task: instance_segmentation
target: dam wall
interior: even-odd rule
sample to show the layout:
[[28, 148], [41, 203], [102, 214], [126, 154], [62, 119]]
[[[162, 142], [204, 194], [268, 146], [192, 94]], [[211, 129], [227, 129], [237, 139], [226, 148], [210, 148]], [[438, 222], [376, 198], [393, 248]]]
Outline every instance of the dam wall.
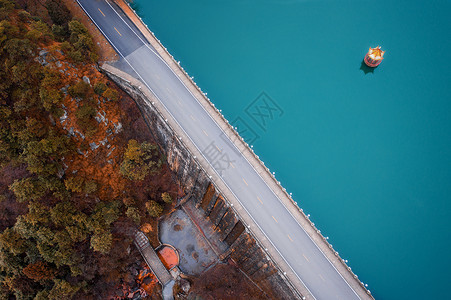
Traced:
[[[157, 142], [166, 156], [168, 163], [176, 176], [178, 182], [184, 187], [187, 194], [183, 201], [193, 201], [197, 209], [201, 210], [220, 234], [220, 238], [228, 244], [228, 249], [221, 254], [222, 259], [231, 258], [269, 297], [281, 299], [314, 299], [308, 290], [246, 211], [205, 159], [202, 154], [167, 111], [162, 104], [142, 82], [110, 64], [105, 63], [102, 67], [103, 71], [134, 98]], [[333, 266], [358, 295], [360, 299], [374, 299], [358, 278], [315, 226], [297, 205], [250, 147], [244, 141], [182, 68], [129, 6], [122, 0], [115, 0], [114, 3], [128, 16], [158, 54], [180, 79], [228, 137], [280, 200]]]
[[227, 250], [219, 254], [220, 260], [232, 259], [237, 266], [269, 297], [275, 299], [302, 299], [303, 295], [292, 286], [283, 273], [267, 254], [249, 229], [249, 226], [240, 219], [233, 206], [219, 191], [206, 171], [198, 162], [195, 155], [185, 145], [166, 119], [158, 110], [154, 99], [145, 92], [146, 88], [138, 80], [108, 64], [104, 64], [101, 68], [108, 76], [135, 100], [143, 115], [148, 126], [164, 154], [171, 169], [175, 175], [177, 181], [184, 189], [187, 196], [182, 199], [186, 201], [192, 201], [197, 209], [201, 210], [204, 216], [209, 219], [214, 230], [219, 233], [220, 241], [227, 245]]

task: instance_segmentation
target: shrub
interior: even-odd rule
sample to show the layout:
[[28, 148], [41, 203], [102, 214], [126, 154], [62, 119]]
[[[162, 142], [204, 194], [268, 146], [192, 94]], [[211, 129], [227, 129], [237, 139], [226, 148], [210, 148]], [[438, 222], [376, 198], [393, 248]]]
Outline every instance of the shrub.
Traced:
[[138, 209], [134, 207], [128, 207], [126, 212], [126, 216], [132, 220], [136, 225], [139, 225], [141, 220], [140, 214]]
[[[58, 41], [62, 41], [66, 38], [68, 37], [68, 32], [64, 26], [54, 24], [51, 29], [52, 32], [55, 37]], [[70, 45], [69, 42], [68, 44]]]
[[87, 95], [90, 89], [90, 85], [82, 80], [80, 81], [74, 85], [69, 87], [68, 90], [69, 94], [73, 97], [78, 97], [83, 99], [86, 98]]
[[60, 48], [64, 53], [72, 51], [73, 48], [71, 44], [67, 41], [60, 43]]
[[82, 190], [84, 180], [80, 177], [72, 177], [65, 179], [64, 184], [65, 182], [66, 189], [73, 192], [81, 192]]
[[105, 91], [107, 88], [107, 87], [104, 83], [100, 82], [96, 82], [98, 83], [95, 83], [93, 89], [94, 87], [94, 92], [99, 95], [102, 95]]
[[31, 20], [31, 15], [26, 11], [22, 10], [18, 12], [18, 16], [20, 21], [24, 23], [25, 23]]
[[161, 196], [162, 200], [166, 203], [172, 203], [172, 198], [169, 193], [165, 192], [161, 194]]
[[107, 88], [103, 93], [102, 96], [112, 101], [117, 101], [119, 98], [119, 94], [117, 90], [111, 88]]
[[125, 197], [123, 200], [123, 202], [127, 207], [135, 205], [135, 200], [131, 197]]

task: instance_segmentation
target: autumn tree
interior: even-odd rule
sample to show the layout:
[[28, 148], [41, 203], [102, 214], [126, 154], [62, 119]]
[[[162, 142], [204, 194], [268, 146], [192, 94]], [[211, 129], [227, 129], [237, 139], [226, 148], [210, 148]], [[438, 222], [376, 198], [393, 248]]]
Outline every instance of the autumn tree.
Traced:
[[61, 158], [69, 151], [70, 143], [69, 138], [63, 135], [59, 135], [51, 130], [48, 136], [38, 141], [32, 141], [27, 144], [25, 149], [21, 156], [24, 162], [27, 163], [27, 167], [30, 172], [40, 175], [55, 175], [61, 171], [62, 165]]
[[103, 254], [107, 254], [110, 251], [112, 243], [112, 236], [111, 232], [105, 231], [99, 231], [101, 232], [94, 233], [91, 238], [91, 248], [96, 251], [97, 251]]
[[14, 192], [18, 202], [22, 202], [40, 199], [46, 193], [46, 189], [43, 181], [39, 179], [31, 178], [33, 177], [27, 177], [29, 178], [17, 179], [10, 185], [10, 189]]
[[77, 124], [88, 136], [94, 134], [97, 130], [98, 128], [97, 123], [95, 119], [97, 112], [94, 106], [93, 106], [89, 103], [85, 103], [77, 109], [76, 114], [77, 120]]
[[44, 280], [53, 279], [55, 275], [53, 269], [49, 268], [48, 264], [42, 261], [37, 261], [39, 262], [28, 264], [22, 271], [27, 277], [36, 281]]
[[39, 92], [43, 107], [48, 111], [52, 112], [56, 115], [60, 115], [62, 112], [61, 107], [60, 109], [62, 98], [63, 100], [63, 95], [59, 88], [61, 84], [61, 80], [60, 73], [53, 70], [45, 70], [45, 76], [41, 83], [40, 91]]
[[118, 101], [119, 99], [119, 94], [117, 90], [112, 88], [108, 88], [103, 92], [102, 96], [112, 101]]
[[53, 288], [49, 291], [48, 298], [48, 299], [53, 300], [68, 300], [72, 299], [74, 295], [79, 289], [79, 287], [74, 286], [69, 283], [65, 280], [55, 279]]
[[90, 85], [84, 81], [82, 79], [75, 84], [70, 86], [68, 89], [69, 94], [73, 97], [77, 97], [83, 99], [85, 99], [87, 96], [90, 90]]
[[30, 224], [35, 225], [39, 224], [44, 225], [49, 225], [50, 223], [50, 213], [48, 208], [41, 203], [36, 201], [37, 202], [33, 201], [28, 204], [28, 209], [27, 220]]
[[160, 204], [153, 200], [147, 201], [145, 205], [148, 212], [151, 217], [158, 217], [162, 214], [163, 210], [163, 208]]
[[0, 235], [0, 247], [9, 251], [15, 255], [21, 254], [21, 253], [25, 252], [27, 244], [26, 245], [26, 240], [22, 238], [22, 237], [19, 233], [14, 230], [10, 228], [6, 228]]
[[135, 224], [139, 225], [141, 220], [140, 213], [139, 215], [139, 210], [135, 207], [128, 207], [126, 211], [126, 216], [132, 220]]
[[97, 82], [97, 83], [93, 85], [95, 86], [93, 88], [95, 93], [99, 95], [101, 95], [106, 91], [107, 87], [105, 83], [101, 82]]
[[129, 142], [126, 150], [124, 154], [124, 159], [120, 167], [120, 171], [122, 175], [131, 180], [142, 180], [149, 174], [156, 174], [160, 167], [162, 163], [158, 156], [158, 149], [156, 145], [145, 142], [140, 144], [135, 140], [131, 139]]
[[172, 203], [172, 198], [169, 193], [165, 192], [164, 191], [161, 195], [162, 200], [166, 203]]

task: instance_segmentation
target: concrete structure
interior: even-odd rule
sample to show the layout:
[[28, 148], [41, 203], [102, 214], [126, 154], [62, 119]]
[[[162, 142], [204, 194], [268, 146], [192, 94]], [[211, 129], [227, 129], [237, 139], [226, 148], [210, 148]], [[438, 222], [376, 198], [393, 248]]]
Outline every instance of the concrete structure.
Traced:
[[[246, 240], [255, 245], [250, 248], [262, 251], [278, 273], [273, 277], [267, 276], [267, 290], [279, 286], [281, 298], [304, 297], [308, 299], [372, 299], [371, 295], [315, 227], [248, 146], [152, 34], [142, 23], [137, 22], [140, 32], [109, 3], [102, 0], [91, 1], [79, 0], [80, 4], [123, 58], [124, 65], [119, 69], [109, 65], [102, 66], [105, 72], [135, 98], [162, 149], [166, 153], [169, 164], [192, 197], [206, 212], [210, 210], [209, 219], [217, 226], [223, 224], [224, 239], [231, 242], [230, 251], [224, 253], [224, 258], [232, 254], [234, 249], [247, 239], [243, 237], [244, 227], [251, 238]], [[208, 185], [222, 198], [220, 202], [205, 198]], [[249, 266], [258, 265], [258, 259], [248, 261]], [[241, 224], [241, 232], [236, 232], [237, 225]], [[136, 16], [131, 15], [132, 19], [137, 20]], [[236, 215], [240, 222], [235, 222]], [[126, 11], [122, 3], [118, 3]]]
[[159, 258], [157, 254], [150, 244], [148, 239], [143, 232], [137, 231], [135, 235], [134, 242], [147, 264], [151, 270], [163, 287], [173, 280], [172, 277]]

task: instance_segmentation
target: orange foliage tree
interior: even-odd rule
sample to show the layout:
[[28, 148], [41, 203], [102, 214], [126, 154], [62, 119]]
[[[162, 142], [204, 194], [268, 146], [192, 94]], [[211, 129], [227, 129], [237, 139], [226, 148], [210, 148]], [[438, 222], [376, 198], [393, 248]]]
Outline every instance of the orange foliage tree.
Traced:
[[38, 262], [27, 265], [22, 271], [27, 277], [36, 281], [52, 279], [54, 278], [54, 271], [48, 267], [48, 266], [45, 262], [39, 261]]

